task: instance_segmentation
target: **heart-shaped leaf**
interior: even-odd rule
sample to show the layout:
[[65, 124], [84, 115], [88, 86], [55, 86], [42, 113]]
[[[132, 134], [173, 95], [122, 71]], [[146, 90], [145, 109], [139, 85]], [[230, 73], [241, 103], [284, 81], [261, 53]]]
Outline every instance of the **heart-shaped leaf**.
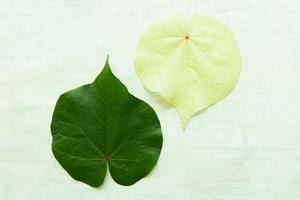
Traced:
[[204, 110], [217, 102], [229, 94], [236, 84], [240, 74], [241, 60], [238, 45], [232, 32], [222, 23], [210, 17], [197, 14], [195, 14], [188, 18], [181, 15], [173, 15], [165, 18], [154, 23], [148, 27], [139, 40], [136, 52], [135, 61], [136, 71], [144, 86], [149, 90], [159, 95], [171, 105], [175, 107], [180, 116], [183, 127], [185, 127], [191, 117], [197, 113]]
[[52, 147], [53, 153], [55, 157], [65, 170], [75, 179], [95, 187], [102, 184], [108, 167], [112, 177], [116, 182], [122, 185], [130, 185], [144, 177], [152, 170], [158, 159], [162, 145], [162, 135], [159, 121], [154, 110], [146, 103], [130, 94], [127, 89], [112, 73], [107, 60], [103, 70], [93, 83], [85, 85], [65, 93], [59, 97], [54, 112], [51, 126], [51, 130], [53, 138]]

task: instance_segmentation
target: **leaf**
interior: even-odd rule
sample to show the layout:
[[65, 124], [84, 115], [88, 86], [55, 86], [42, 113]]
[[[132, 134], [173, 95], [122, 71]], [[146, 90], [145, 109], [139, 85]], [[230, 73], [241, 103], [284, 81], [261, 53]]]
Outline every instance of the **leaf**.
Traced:
[[127, 89], [112, 73], [107, 60], [103, 70], [93, 83], [85, 85], [60, 95], [55, 108], [51, 125], [51, 130], [53, 139], [52, 144], [52, 150], [55, 157], [65, 170], [75, 179], [83, 182], [93, 187], [100, 186], [103, 182], [108, 167], [112, 177], [116, 182], [122, 185], [131, 185], [147, 175], [154, 167], [158, 159], [162, 145], [162, 135], [159, 121], [154, 110], [146, 103], [130, 94]]
[[145, 88], [152, 92], [157, 94], [177, 110], [182, 123], [184, 129], [188, 122], [193, 115], [206, 109], [228, 95], [237, 83], [240, 74], [241, 62], [239, 50], [237, 43], [233, 34], [224, 24], [210, 17], [198, 14], [194, 14], [188, 18], [181, 15], [175, 15], [169, 16], [158, 21], [149, 26], [142, 35], [138, 43], [135, 58], [135, 65], [136, 71]]

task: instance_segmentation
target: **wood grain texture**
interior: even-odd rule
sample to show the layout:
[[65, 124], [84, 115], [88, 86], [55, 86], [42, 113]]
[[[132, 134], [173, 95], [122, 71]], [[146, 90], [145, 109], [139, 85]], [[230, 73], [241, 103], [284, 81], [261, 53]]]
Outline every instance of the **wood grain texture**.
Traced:
[[[74, 0], [25, 0], [0, 0], [0, 180], [0, 199], [17, 200], [25, 199], [38, 200], [90, 200], [94, 199], [171, 200], [176, 199], [199, 200], [295, 200], [300, 199], [300, 69], [300, 4], [298, 0], [283, 0], [273, 1], [247, 0], [243, 1], [231, 0], [210, 1], [178, 0], [154, 1], [142, 0], [88, 0], [84, 1]], [[112, 70], [128, 88], [131, 93], [149, 103], [156, 111], [160, 119], [164, 135], [164, 146], [157, 166], [150, 175], [131, 187], [125, 187], [115, 184], [109, 176], [102, 187], [96, 190], [71, 179], [56, 161], [51, 152], [50, 122], [55, 103], [59, 95], [65, 91], [92, 81], [100, 71], [108, 53], [110, 57]], [[174, 110], [160, 104], [144, 90], [134, 71], [133, 62], [133, 55], [138, 38], [148, 24], [159, 17], [177, 10], [186, 13], [198, 12], [214, 16], [229, 26], [236, 35], [240, 46], [242, 58], [242, 73], [239, 83], [231, 95], [204, 113], [192, 119], [185, 132], [181, 131], [179, 120]]]

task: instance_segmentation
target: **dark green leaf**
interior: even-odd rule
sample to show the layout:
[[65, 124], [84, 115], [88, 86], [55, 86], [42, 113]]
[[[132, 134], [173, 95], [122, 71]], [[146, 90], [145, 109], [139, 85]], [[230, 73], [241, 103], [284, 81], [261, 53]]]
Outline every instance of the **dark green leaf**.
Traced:
[[116, 182], [122, 185], [131, 185], [147, 175], [154, 167], [158, 159], [162, 145], [162, 136], [159, 121], [154, 110], [146, 103], [138, 99], [130, 94], [125, 86], [115, 77], [111, 71], [107, 60], [103, 70], [93, 83], [85, 85], [70, 91], [60, 96], [57, 102], [52, 119], [51, 130], [53, 139], [52, 146], [52, 150], [55, 157], [65, 170], [75, 179], [83, 182], [94, 187], [102, 185], [108, 167], [112, 177]]

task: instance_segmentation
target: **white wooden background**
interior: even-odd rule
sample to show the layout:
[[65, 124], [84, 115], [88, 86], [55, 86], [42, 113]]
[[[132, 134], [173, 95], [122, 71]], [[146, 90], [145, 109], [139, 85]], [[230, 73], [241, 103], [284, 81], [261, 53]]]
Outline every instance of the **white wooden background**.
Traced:
[[[300, 0], [116, 0], [0, 0], [0, 200], [93, 200], [97, 199], [114, 200], [178, 200], [300, 200], [300, 42]], [[118, 186], [108, 174], [102, 187], [95, 189], [74, 180], [67, 174], [54, 158], [51, 152], [51, 136], [49, 128], [54, 106], [59, 95], [64, 92], [92, 81], [100, 71], [108, 53], [113, 72], [122, 80], [132, 93], [152, 105], [160, 118], [164, 135], [164, 144], [159, 162], [151, 174], [131, 187]], [[203, 114], [192, 119], [185, 132], [181, 131], [180, 123], [174, 109], [167, 108], [160, 104], [144, 90], [135, 73], [132, 60], [137, 40], [147, 25], [156, 19], [175, 11], [180, 11], [187, 14], [198, 12], [207, 14], [218, 18], [230, 27], [236, 35], [241, 49], [243, 65], [241, 79], [232, 94]]]

